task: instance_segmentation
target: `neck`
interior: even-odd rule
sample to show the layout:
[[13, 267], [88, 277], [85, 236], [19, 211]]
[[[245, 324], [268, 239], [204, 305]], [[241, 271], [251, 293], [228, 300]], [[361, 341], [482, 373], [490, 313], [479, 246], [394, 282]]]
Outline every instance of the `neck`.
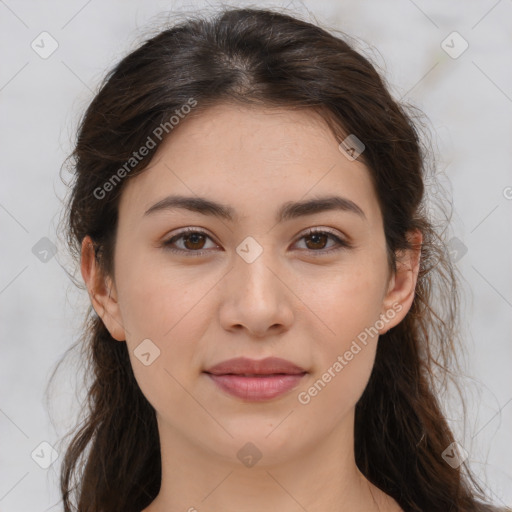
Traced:
[[[382, 512], [401, 509], [390, 507], [392, 500], [366, 480], [355, 464], [353, 445], [353, 415], [346, 419], [344, 427], [332, 432], [318, 443], [302, 451], [294, 457], [283, 460], [272, 458], [271, 464], [264, 456], [252, 467], [246, 467], [235, 457], [223, 458], [194, 443], [163, 424], [159, 418], [159, 427], [162, 461], [162, 482], [159, 495], [144, 512], [199, 512], [203, 510], [211, 510], [255, 512], [275, 510], [282, 512], [294, 512], [306, 510], [310, 512], [330, 511], [343, 512]], [[245, 440], [240, 442], [240, 446], [245, 445]]]

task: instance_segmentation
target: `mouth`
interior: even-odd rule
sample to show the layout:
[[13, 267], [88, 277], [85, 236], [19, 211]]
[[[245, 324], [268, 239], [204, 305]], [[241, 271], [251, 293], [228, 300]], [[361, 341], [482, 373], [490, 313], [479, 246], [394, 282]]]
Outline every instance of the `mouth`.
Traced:
[[244, 358], [237, 358], [222, 362], [210, 368], [204, 372], [219, 389], [228, 394], [246, 401], [258, 402], [268, 400], [282, 395], [296, 387], [308, 372], [299, 366], [287, 360], [278, 358], [268, 358], [261, 360], [255, 360]]
[[307, 373], [293, 374], [260, 374], [256, 375], [244, 374], [211, 374], [206, 372], [209, 378], [215, 383], [218, 388], [232, 396], [248, 401], [265, 401], [282, 395], [299, 385], [300, 382]]

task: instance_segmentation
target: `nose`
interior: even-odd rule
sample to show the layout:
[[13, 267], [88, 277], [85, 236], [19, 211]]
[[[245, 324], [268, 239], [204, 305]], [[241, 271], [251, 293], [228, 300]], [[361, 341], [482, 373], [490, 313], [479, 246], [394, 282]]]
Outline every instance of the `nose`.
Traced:
[[292, 324], [294, 316], [293, 307], [294, 296], [292, 290], [293, 284], [290, 288], [290, 276], [286, 276], [276, 259], [272, 258], [271, 249], [265, 249], [254, 261], [246, 260], [242, 257], [236, 256], [232, 270], [225, 277], [223, 301], [220, 307], [220, 321], [223, 328], [228, 331], [237, 331], [245, 330], [252, 337], [261, 338], [282, 333], [289, 329]]

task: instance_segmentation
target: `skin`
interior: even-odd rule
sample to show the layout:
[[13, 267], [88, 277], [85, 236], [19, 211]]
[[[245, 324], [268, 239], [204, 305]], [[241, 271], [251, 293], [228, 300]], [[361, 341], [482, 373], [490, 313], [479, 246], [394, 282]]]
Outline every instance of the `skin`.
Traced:
[[[134, 374], [144, 395], [156, 410], [162, 455], [162, 487], [159, 495], [144, 512], [211, 510], [256, 512], [261, 510], [300, 511], [401, 511], [396, 502], [367, 481], [354, 464], [354, 408], [368, 383], [379, 337], [375, 335], [306, 406], [298, 401], [298, 392], [307, 391], [348, 348], [357, 336], [393, 309], [395, 313], [379, 331], [379, 335], [402, 321], [412, 303], [418, 272], [419, 249], [401, 253], [396, 274], [389, 271], [382, 217], [367, 167], [359, 160], [350, 161], [339, 149], [337, 141], [322, 119], [312, 112], [243, 107], [224, 103], [183, 120], [158, 151], [147, 170], [127, 182], [120, 201], [113, 276], [104, 276], [95, 261], [89, 236], [83, 240], [81, 269], [94, 307], [115, 339], [127, 343]], [[299, 387], [267, 402], [253, 403], [224, 394], [202, 371], [214, 364], [239, 355], [259, 359], [269, 356], [285, 358], [308, 370]], [[364, 213], [364, 217], [349, 211], [325, 211], [276, 223], [275, 214], [282, 204], [335, 194], [354, 201]], [[232, 207], [238, 216], [232, 221], [183, 209], [163, 210], [144, 216], [146, 209], [170, 194], [204, 197]], [[177, 240], [173, 246], [189, 253], [175, 254], [161, 244], [188, 226], [207, 231], [207, 238]], [[235, 250], [248, 235], [255, 239], [264, 252], [249, 264]], [[339, 245], [331, 236], [315, 240], [304, 233], [308, 228], [329, 229], [337, 236], [352, 243], [352, 247], [317, 255]], [[147, 367], [133, 353], [144, 339], [151, 339], [161, 354]], [[262, 457], [252, 468], [241, 463], [236, 454], [248, 442], [254, 443]], [[412, 232], [411, 238], [419, 244], [422, 235]], [[193, 251], [206, 251], [194, 257]]]

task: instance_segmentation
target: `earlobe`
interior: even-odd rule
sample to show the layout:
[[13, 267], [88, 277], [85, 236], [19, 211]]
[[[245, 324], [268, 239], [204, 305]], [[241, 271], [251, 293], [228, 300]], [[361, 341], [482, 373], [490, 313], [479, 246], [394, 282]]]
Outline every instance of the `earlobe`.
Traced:
[[82, 276], [87, 287], [92, 305], [97, 314], [101, 319], [113, 338], [119, 341], [125, 341], [126, 339], [115, 288], [114, 284], [109, 276], [104, 276], [96, 258], [94, 245], [90, 236], [86, 236], [82, 241], [81, 256], [81, 270]]
[[[389, 320], [379, 334], [383, 334], [393, 327], [400, 323], [409, 311], [414, 299], [418, 275], [421, 256], [422, 233], [418, 230], [409, 233], [408, 238], [412, 247], [397, 254], [396, 270], [391, 277], [389, 282], [388, 289], [383, 301], [383, 313]], [[387, 314], [393, 312], [392, 316]]]

